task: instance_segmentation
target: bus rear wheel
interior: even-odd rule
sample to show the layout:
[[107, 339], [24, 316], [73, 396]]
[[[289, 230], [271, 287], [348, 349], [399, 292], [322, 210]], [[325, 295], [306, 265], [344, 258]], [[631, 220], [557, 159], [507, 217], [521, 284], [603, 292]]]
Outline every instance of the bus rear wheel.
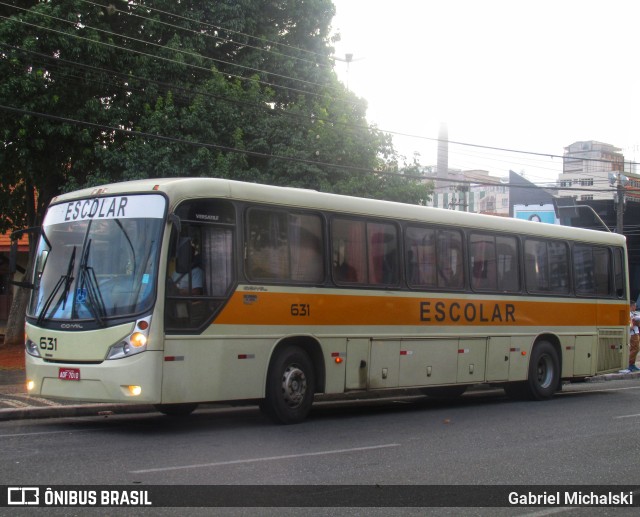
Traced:
[[276, 423], [283, 424], [293, 424], [302, 422], [307, 416], [312, 406], [315, 389], [315, 377], [312, 363], [307, 353], [297, 346], [288, 346], [276, 352], [276, 356], [272, 359], [267, 376], [266, 393], [265, 399], [261, 402], [260, 407], [263, 412]]
[[506, 393], [513, 398], [535, 400], [546, 400], [551, 398], [556, 392], [560, 382], [560, 363], [557, 352], [554, 346], [547, 341], [542, 341], [535, 345], [532, 351], [529, 363], [527, 381], [520, 383], [508, 383], [504, 388]]

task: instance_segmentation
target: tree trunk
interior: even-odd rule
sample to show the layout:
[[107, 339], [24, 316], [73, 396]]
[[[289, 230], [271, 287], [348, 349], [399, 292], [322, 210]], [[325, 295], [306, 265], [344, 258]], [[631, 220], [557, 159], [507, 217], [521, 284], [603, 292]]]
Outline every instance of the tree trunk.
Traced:
[[[26, 311], [31, 291], [30, 289], [16, 286], [14, 292], [6, 326], [4, 342], [5, 346], [9, 345], [24, 344], [24, 328]], [[35, 244], [37, 239], [33, 237], [31, 233], [28, 233], [29, 243], [29, 255], [26, 268], [26, 273], [23, 275], [21, 280], [26, 281], [29, 277], [32, 268], [33, 258], [35, 254]], [[16, 277], [16, 273], [13, 273], [13, 279], [17, 281]]]
[[19, 286], [16, 291], [10, 309], [5, 334], [4, 342], [5, 346], [24, 343], [24, 326], [26, 310], [30, 292], [30, 290]]

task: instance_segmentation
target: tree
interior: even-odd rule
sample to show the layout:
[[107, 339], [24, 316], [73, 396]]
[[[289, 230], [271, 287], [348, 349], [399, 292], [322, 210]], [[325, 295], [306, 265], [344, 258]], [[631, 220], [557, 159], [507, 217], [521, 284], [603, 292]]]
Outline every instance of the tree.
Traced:
[[102, 183], [148, 177], [187, 176], [212, 176], [415, 202], [425, 198], [424, 183], [412, 178], [381, 174], [395, 155], [390, 137], [366, 123], [366, 104], [339, 83], [332, 68], [330, 24], [335, 11], [331, 0], [219, 0], [215, 2], [159, 0], [148, 1], [28, 0], [2, 6], [0, 26], [0, 175], [1, 231], [40, 224], [49, 201], [61, 192]]

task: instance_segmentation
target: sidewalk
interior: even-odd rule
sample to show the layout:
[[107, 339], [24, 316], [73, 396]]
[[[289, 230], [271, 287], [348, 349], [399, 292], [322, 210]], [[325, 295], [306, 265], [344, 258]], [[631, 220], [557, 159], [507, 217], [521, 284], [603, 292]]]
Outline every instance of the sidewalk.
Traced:
[[84, 403], [76, 401], [62, 400], [51, 400], [27, 394], [25, 384], [24, 346], [7, 346], [0, 342], [0, 420], [10, 420], [32, 418], [47, 418], [73, 416], [105, 416], [118, 413], [139, 413], [155, 411], [154, 407], [150, 405], [117, 404], [105, 403]]
[[[24, 346], [20, 345], [16, 346], [6, 346], [0, 341], [0, 420], [9, 420], [33, 418], [48, 418], [74, 416], [107, 416], [113, 414], [138, 413], [144, 413], [156, 411], [153, 405], [101, 403], [84, 403], [76, 401], [62, 400], [51, 400], [27, 394], [25, 384]], [[600, 375], [588, 378], [586, 382], [604, 382], [612, 380], [631, 379], [640, 378], [640, 371], [631, 373], [613, 373]]]

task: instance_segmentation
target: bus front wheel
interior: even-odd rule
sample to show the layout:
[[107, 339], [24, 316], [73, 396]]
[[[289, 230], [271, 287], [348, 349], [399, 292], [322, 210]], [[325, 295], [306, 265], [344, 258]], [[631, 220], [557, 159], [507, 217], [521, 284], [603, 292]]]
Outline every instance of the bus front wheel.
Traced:
[[547, 341], [542, 341], [535, 345], [532, 351], [529, 363], [527, 380], [521, 383], [510, 383], [505, 386], [505, 392], [510, 396], [514, 398], [534, 400], [546, 400], [553, 397], [559, 385], [561, 375], [558, 354], [554, 346]]
[[313, 400], [315, 388], [315, 377], [312, 363], [307, 353], [297, 346], [287, 346], [277, 352], [270, 365], [267, 376], [266, 393], [265, 399], [261, 402], [260, 407], [263, 412], [276, 423], [283, 424], [294, 424], [303, 421], [309, 413]]

